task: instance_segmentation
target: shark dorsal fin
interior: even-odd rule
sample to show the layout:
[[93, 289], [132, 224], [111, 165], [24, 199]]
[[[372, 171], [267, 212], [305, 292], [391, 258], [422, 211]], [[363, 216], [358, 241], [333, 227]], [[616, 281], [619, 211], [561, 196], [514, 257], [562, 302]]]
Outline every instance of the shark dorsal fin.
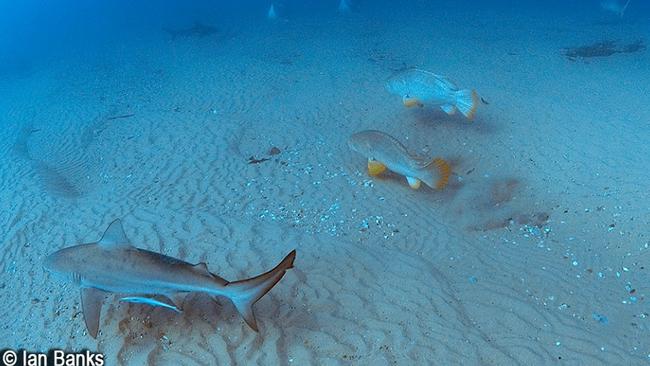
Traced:
[[108, 249], [129, 247], [131, 246], [127, 237], [125, 233], [120, 219], [116, 219], [109, 225], [101, 239], [98, 243], [102, 248]]

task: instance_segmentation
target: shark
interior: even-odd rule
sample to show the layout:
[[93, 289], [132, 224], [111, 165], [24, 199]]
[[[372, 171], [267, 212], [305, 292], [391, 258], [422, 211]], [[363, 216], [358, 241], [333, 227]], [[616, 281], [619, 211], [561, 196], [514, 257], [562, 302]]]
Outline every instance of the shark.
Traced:
[[179, 259], [133, 246], [127, 237], [120, 219], [116, 219], [108, 227], [99, 241], [71, 246], [57, 251], [47, 256], [43, 263], [44, 269], [60, 279], [71, 281], [80, 287], [82, 310], [86, 327], [90, 336], [96, 338], [98, 333], [101, 308], [106, 297], [110, 293], [120, 294], [122, 301], [166, 308], [179, 313], [183, 310], [172, 299], [193, 292], [205, 293], [217, 297], [225, 297], [229, 299], [251, 329], [258, 332], [257, 322], [253, 310], [253, 305], [281, 280], [287, 270], [292, 268], [296, 255], [296, 250], [292, 251], [270, 271], [248, 279], [231, 282], [209, 271], [206, 263], [192, 264]]
[[611, 12], [616, 14], [620, 17], [622, 18], [624, 16], [625, 12], [629, 5], [631, 0], [626, 0], [628, 1], [624, 4], [621, 3], [617, 0], [602, 0], [600, 4], [600, 5], [603, 10]]
[[203, 24], [199, 22], [195, 22], [191, 27], [183, 29], [177, 29], [163, 28], [164, 31], [168, 33], [173, 40], [179, 37], [197, 37], [201, 38], [205, 37], [210, 36], [219, 32], [218, 28], [208, 25]]

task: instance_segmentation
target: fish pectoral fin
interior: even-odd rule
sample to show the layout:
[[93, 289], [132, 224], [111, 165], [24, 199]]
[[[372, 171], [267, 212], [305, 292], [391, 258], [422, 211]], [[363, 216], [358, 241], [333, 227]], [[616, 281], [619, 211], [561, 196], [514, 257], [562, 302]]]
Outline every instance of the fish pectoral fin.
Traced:
[[453, 105], [449, 104], [445, 104], [440, 107], [443, 111], [449, 115], [454, 115], [456, 112], [456, 107]]
[[383, 173], [387, 169], [385, 165], [382, 163], [378, 161], [369, 158], [368, 163], [368, 174], [371, 176], [377, 176]]
[[92, 338], [96, 338], [98, 331], [102, 304], [105, 294], [103, 291], [93, 288], [81, 288], [82, 310], [87, 329]]
[[124, 297], [119, 300], [121, 301], [142, 304], [144, 304], [156, 307], [161, 307], [169, 309], [180, 313], [181, 309], [168, 297], [163, 295], [157, 295], [153, 297], [139, 296], [134, 296]]
[[411, 97], [407, 96], [404, 96], [402, 99], [404, 106], [408, 108], [416, 106], [423, 107], [423, 105], [418, 98]]
[[410, 177], [407, 176], [406, 178], [409, 185], [412, 189], [419, 189], [421, 185], [421, 180], [416, 178]]

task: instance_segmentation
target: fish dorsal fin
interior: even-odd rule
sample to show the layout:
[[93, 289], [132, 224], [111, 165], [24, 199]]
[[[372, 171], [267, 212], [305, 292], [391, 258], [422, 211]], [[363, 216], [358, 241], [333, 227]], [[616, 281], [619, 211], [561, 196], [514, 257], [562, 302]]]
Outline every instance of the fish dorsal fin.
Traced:
[[192, 266], [194, 271], [198, 273], [204, 274], [211, 275], [211, 274], [208, 269], [207, 265], [205, 262], [201, 262]]
[[441, 75], [434, 74], [435, 77], [438, 84], [442, 86], [447, 89], [454, 90], [458, 89], [456, 85], [450, 80], [445, 76]]
[[82, 308], [83, 314], [87, 329], [92, 338], [96, 338], [98, 332], [101, 308], [105, 293], [103, 291], [92, 288], [81, 288]]
[[111, 223], [98, 243], [100, 246], [106, 249], [113, 249], [129, 247], [131, 246], [127, 237], [125, 233], [120, 219], [117, 219]]
[[421, 156], [413, 154], [408, 154], [411, 159], [412, 163], [411, 165], [417, 169], [422, 169], [426, 168], [431, 164], [431, 160], [430, 159], [426, 159]]

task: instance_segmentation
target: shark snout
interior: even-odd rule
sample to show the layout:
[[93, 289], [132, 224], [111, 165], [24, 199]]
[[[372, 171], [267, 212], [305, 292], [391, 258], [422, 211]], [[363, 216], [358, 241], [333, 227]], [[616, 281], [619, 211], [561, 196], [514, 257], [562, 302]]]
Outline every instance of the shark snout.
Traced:
[[43, 267], [46, 271], [51, 272], [54, 270], [56, 259], [54, 256], [54, 254], [50, 255], [49, 255], [44, 259], [43, 263]]
[[65, 260], [59, 251], [54, 253], [49, 255], [44, 259], [43, 264], [43, 268], [47, 271], [53, 273], [58, 273], [65, 272], [64, 264]]

